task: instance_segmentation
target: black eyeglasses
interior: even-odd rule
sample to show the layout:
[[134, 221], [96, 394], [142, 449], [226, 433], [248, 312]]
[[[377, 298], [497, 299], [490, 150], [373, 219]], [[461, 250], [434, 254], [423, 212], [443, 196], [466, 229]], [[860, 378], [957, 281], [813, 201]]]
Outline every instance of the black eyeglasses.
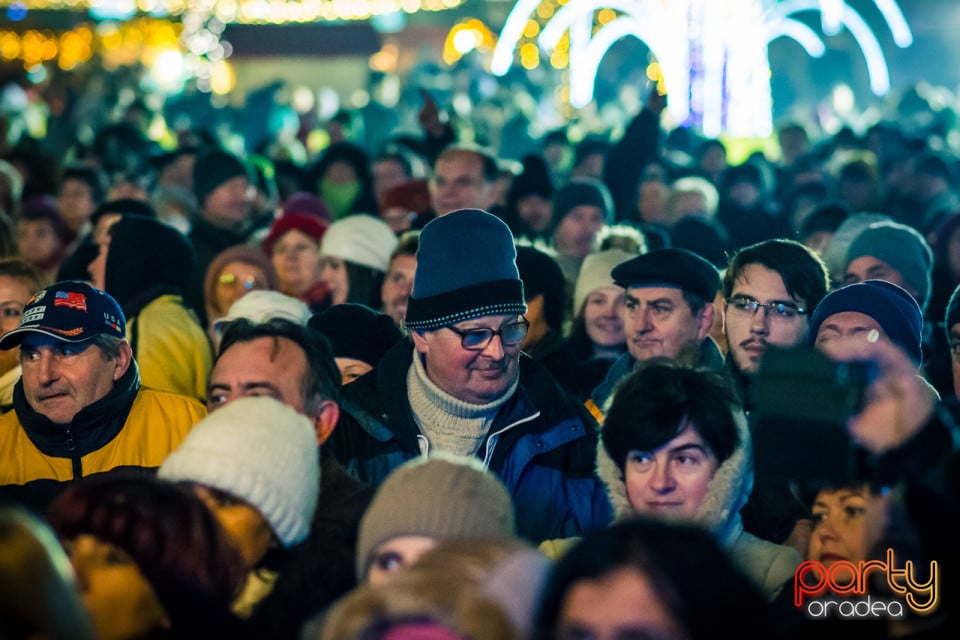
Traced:
[[730, 306], [735, 310], [752, 316], [756, 313], [758, 309], [763, 308], [767, 313], [769, 317], [783, 319], [793, 319], [801, 315], [806, 314], [806, 309], [798, 307], [790, 303], [780, 302], [762, 303], [754, 299], [743, 296], [736, 296], [726, 299]]
[[452, 326], [445, 327], [460, 336], [463, 348], [470, 350], [483, 350], [489, 345], [494, 336], [499, 336], [503, 345], [512, 346], [519, 344], [527, 334], [529, 323], [524, 319], [517, 322], [504, 325], [498, 330], [482, 328], [462, 330]]

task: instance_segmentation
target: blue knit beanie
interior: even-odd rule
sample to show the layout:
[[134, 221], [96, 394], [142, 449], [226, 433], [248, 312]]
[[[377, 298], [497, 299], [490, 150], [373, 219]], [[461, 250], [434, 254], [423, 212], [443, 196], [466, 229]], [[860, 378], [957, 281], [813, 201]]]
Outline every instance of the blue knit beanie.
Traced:
[[922, 361], [922, 316], [916, 300], [907, 292], [899, 286], [880, 280], [869, 280], [842, 287], [831, 292], [818, 304], [812, 317], [808, 341], [811, 345], [815, 344], [820, 327], [826, 319], [835, 314], [846, 312], [857, 312], [869, 316], [877, 322], [891, 341], [906, 351], [906, 352], [918, 366]]
[[489, 315], [522, 314], [526, 312], [524, 293], [516, 262], [516, 250], [511, 230], [497, 217], [482, 210], [465, 209], [452, 212], [430, 221], [420, 233], [417, 254], [417, 267], [404, 325], [411, 330], [431, 330], [466, 320]]

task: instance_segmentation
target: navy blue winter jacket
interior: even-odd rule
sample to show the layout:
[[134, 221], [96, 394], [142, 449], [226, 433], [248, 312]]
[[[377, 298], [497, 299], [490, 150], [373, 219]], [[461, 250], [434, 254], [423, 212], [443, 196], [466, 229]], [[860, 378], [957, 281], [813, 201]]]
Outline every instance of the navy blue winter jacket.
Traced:
[[[501, 408], [478, 455], [503, 482], [513, 497], [519, 535], [534, 541], [580, 535], [589, 530], [607, 525], [613, 516], [608, 499], [595, 471], [597, 424], [576, 399], [561, 389], [543, 366], [521, 354], [520, 383], [516, 392]], [[351, 474], [376, 486], [398, 465], [421, 454], [426, 444], [410, 408], [406, 382], [414, 351], [411, 340], [402, 340], [386, 354], [377, 368], [344, 388], [340, 421], [328, 445]]]

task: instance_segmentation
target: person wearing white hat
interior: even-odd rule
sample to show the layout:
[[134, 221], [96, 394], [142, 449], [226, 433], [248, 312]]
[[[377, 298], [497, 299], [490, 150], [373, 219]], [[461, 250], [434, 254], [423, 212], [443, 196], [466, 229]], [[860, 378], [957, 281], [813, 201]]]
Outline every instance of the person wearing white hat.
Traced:
[[360, 303], [375, 309], [380, 308], [380, 290], [384, 273], [388, 268], [390, 256], [398, 242], [396, 235], [382, 220], [371, 215], [357, 214], [340, 219], [330, 225], [320, 245], [320, 279], [329, 287], [331, 303], [335, 305], [350, 302]]
[[213, 322], [212, 327], [215, 351], [219, 351], [219, 346], [225, 331], [231, 322], [243, 318], [255, 323], [263, 323], [273, 319], [281, 319], [288, 320], [298, 325], [305, 326], [312, 315], [310, 309], [305, 302], [276, 291], [267, 291], [252, 291], [233, 303], [228, 310], [225, 316]]
[[169, 455], [160, 467], [158, 475], [161, 479], [189, 486], [203, 501], [220, 523], [241, 556], [248, 574], [244, 591], [233, 601], [232, 610], [241, 618], [249, 619], [274, 589], [283, 574], [305, 560], [291, 548], [307, 540], [318, 501], [321, 472], [316, 450], [314, 426], [303, 414], [273, 398], [262, 396], [241, 398], [210, 414], [196, 425], [178, 449]]
[[625, 288], [616, 285], [611, 275], [612, 269], [638, 255], [619, 249], [609, 249], [588, 256], [584, 261], [578, 276], [573, 294], [573, 321], [566, 344], [577, 359], [577, 367], [565, 376], [570, 382], [566, 388], [585, 401], [590, 394], [603, 380], [612, 363], [627, 350], [623, 316], [625, 297]]

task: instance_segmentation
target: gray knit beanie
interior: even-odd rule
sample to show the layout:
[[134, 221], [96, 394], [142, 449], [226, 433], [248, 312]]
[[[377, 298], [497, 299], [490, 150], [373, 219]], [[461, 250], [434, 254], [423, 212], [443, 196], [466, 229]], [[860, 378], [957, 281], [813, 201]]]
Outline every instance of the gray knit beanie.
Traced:
[[500, 480], [484, 468], [479, 460], [437, 451], [428, 457], [415, 458], [395, 469], [380, 486], [360, 522], [355, 560], [358, 580], [362, 582], [371, 562], [374, 549], [388, 540], [403, 536], [424, 536], [439, 539], [462, 537], [515, 537], [515, 517], [511, 497]]
[[917, 293], [918, 302], [922, 311], [926, 309], [931, 287], [931, 276], [933, 264], [933, 253], [927, 242], [921, 234], [911, 227], [895, 222], [876, 222], [866, 227], [855, 237], [848, 250], [844, 266], [845, 270], [853, 260], [865, 256], [869, 256], [885, 262], [903, 277], [907, 288]]
[[868, 226], [876, 222], [891, 221], [889, 216], [876, 213], [855, 213], [846, 218], [836, 229], [832, 238], [825, 249], [822, 256], [834, 283], [843, 283], [847, 257], [850, 245], [859, 233]]
[[192, 482], [222, 491], [245, 501], [257, 509], [267, 520], [283, 546], [290, 546], [306, 539], [316, 507], [319, 493], [320, 470], [315, 431], [310, 421], [303, 415], [273, 398], [265, 397], [241, 398], [212, 413], [195, 425], [179, 447], [165, 459], [159, 470], [159, 478], [177, 482]]

